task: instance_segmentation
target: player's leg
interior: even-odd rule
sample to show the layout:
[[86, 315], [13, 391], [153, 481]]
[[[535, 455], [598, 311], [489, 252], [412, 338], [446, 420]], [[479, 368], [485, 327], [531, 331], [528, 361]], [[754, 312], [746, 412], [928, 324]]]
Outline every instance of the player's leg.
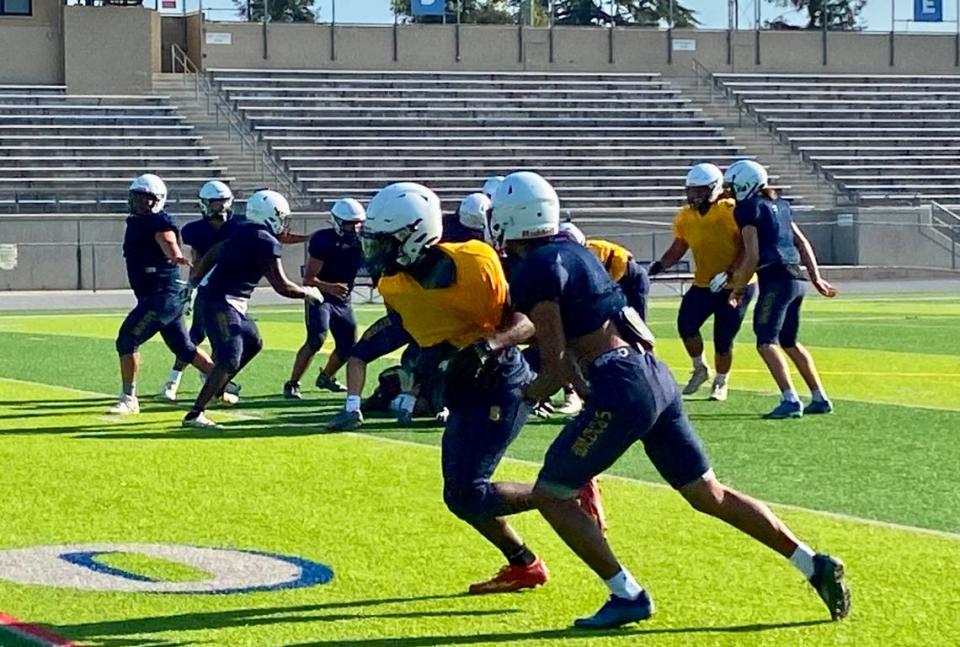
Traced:
[[357, 326], [352, 306], [348, 304], [336, 304], [331, 308], [330, 330], [335, 342], [335, 348], [328, 358], [326, 365], [317, 377], [316, 387], [333, 392], [343, 392], [348, 389], [335, 378], [336, 373], [343, 366], [345, 359], [349, 357], [356, 342]]
[[[159, 396], [170, 401], [176, 401], [178, 389], [182, 379], [183, 370], [191, 363], [176, 358], [170, 374]], [[191, 324], [189, 330], [189, 339], [195, 346], [199, 346], [205, 339], [202, 316], [203, 300], [198, 292], [193, 303]]]
[[183, 420], [183, 425], [190, 427], [212, 427], [217, 426], [205, 416], [204, 412], [210, 401], [224, 390], [233, 375], [240, 369], [244, 356], [244, 329], [243, 322], [246, 318], [230, 305], [225, 304], [210, 304], [204, 315], [206, 332], [209, 337], [213, 351], [214, 366], [207, 374], [206, 379], [191, 409]]
[[850, 606], [850, 595], [843, 578], [843, 563], [837, 559], [814, 551], [799, 539], [772, 511], [765, 503], [721, 483], [710, 468], [702, 446], [678, 400], [664, 412], [644, 440], [646, 452], [660, 473], [690, 504], [694, 509], [722, 520], [788, 559], [817, 590], [834, 619], [846, 617]]
[[[589, 379], [593, 388], [583, 413], [567, 424], [548, 450], [534, 489], [534, 498], [540, 512], [564, 541], [604, 582], [612, 596], [595, 615], [576, 621], [577, 626], [588, 628], [608, 628], [648, 618], [654, 610], [651, 600], [626, 568], [619, 562], [597, 524], [577, 502], [577, 494], [586, 483], [612, 465], [653, 424], [656, 414], [656, 398], [646, 377], [636, 378], [650, 371], [650, 359], [635, 353], [625, 353], [590, 371]], [[664, 366], [660, 372], [672, 391], [676, 393], [672, 378]]]
[[119, 359], [122, 388], [118, 401], [108, 412], [119, 415], [139, 414], [139, 403], [136, 391], [136, 380], [140, 365], [139, 346], [154, 336], [162, 327], [155, 297], [140, 299], [124, 320], [119, 328], [115, 344]]
[[520, 431], [530, 410], [523, 401], [519, 388], [510, 388], [495, 394], [491, 399], [468, 404], [450, 403], [450, 412], [442, 439], [441, 458], [444, 483], [443, 495], [445, 504], [452, 513], [468, 523], [504, 555], [507, 565], [492, 579], [471, 585], [468, 591], [477, 594], [513, 591], [538, 586], [547, 581], [546, 567], [526, 545], [504, 517], [533, 508], [532, 485], [490, 481], [508, 446]]
[[364, 420], [361, 411], [361, 397], [365, 382], [367, 364], [398, 349], [412, 341], [409, 335], [401, 326], [398, 319], [387, 315], [378, 320], [364, 331], [360, 339], [354, 346], [350, 357], [347, 362], [347, 394], [344, 409], [335, 415], [326, 425], [327, 429], [339, 431], [355, 429], [361, 426]]
[[306, 338], [304, 343], [297, 352], [289, 380], [284, 384], [283, 391], [284, 397], [288, 399], [298, 399], [302, 398], [300, 380], [309, 367], [315, 354], [319, 351], [323, 344], [330, 325], [330, 303], [319, 303], [308, 300], [305, 305], [305, 316]]
[[734, 340], [741, 327], [743, 319], [755, 292], [754, 285], [748, 285], [738, 306], [734, 307], [729, 302], [730, 290], [723, 290], [715, 295], [714, 308], [714, 341], [716, 373], [711, 388], [710, 399], [717, 401], [726, 401], [728, 393], [728, 378], [733, 362], [733, 352]]
[[785, 356], [778, 344], [781, 331], [790, 305], [797, 296], [797, 281], [790, 277], [761, 280], [757, 305], [754, 311], [753, 327], [756, 336], [757, 350], [767, 366], [781, 394], [780, 404], [765, 416], [770, 419], [794, 418], [802, 416], [803, 411], [791, 378]]
[[827, 396], [812, 356], [806, 348], [797, 341], [803, 296], [803, 286], [797, 282], [800, 290], [800, 295], [791, 305], [788, 309], [783, 327], [779, 337], [780, 344], [784, 351], [794, 364], [810, 390], [812, 399], [809, 405], [804, 408], [804, 414], [826, 414], [833, 411], [832, 403]]
[[683, 295], [677, 318], [677, 329], [686, 350], [692, 361], [692, 374], [682, 392], [685, 396], [693, 394], [710, 378], [710, 369], [704, 358], [704, 345], [700, 330], [706, 320], [713, 311], [713, 295], [708, 288], [702, 288], [693, 286]]

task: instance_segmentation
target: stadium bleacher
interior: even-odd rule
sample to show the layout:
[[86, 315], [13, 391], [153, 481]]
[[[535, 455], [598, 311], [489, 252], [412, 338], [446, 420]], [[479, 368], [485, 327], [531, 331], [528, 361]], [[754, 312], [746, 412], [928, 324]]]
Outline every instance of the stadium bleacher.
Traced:
[[210, 148], [204, 145], [166, 97], [134, 95], [70, 95], [62, 85], [0, 85], [0, 212], [28, 212], [106, 210], [121, 211], [125, 208], [127, 188], [132, 177], [144, 172], [154, 172], [165, 178], [172, 200], [182, 196], [194, 202], [198, 184], [212, 177], [230, 181]]
[[960, 148], [957, 143], [960, 132], [960, 76], [940, 75], [876, 75], [752, 74], [716, 73], [713, 78], [729, 97], [770, 127], [800, 155], [812, 163], [830, 180], [864, 207], [882, 204], [922, 204], [934, 200], [949, 206], [960, 206]]
[[390, 181], [427, 180], [438, 192], [446, 209], [452, 209], [465, 194], [478, 190], [484, 178], [522, 168], [541, 172], [556, 186], [565, 206], [573, 209], [659, 207], [675, 208], [682, 194], [683, 179], [690, 165], [707, 160], [723, 166], [748, 155], [658, 74], [435, 72], [355, 72], [308, 70], [210, 69], [215, 85], [310, 195], [325, 204], [345, 194], [365, 198]]

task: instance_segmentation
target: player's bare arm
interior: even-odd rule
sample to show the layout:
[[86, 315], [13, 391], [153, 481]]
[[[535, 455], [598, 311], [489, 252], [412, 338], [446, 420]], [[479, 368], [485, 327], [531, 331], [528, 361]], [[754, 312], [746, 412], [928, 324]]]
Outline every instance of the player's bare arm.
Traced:
[[807, 270], [811, 282], [820, 294], [829, 298], [835, 297], [838, 293], [835, 287], [833, 286], [822, 277], [815, 254], [811, 245], [797, 225], [793, 223], [792, 227], [795, 244], [800, 254], [801, 259]]

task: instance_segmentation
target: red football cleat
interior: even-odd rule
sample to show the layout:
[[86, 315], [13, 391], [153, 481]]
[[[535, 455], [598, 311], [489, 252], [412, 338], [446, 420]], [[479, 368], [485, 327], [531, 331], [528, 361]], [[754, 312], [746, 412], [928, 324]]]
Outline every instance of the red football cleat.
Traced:
[[470, 594], [486, 594], [518, 591], [523, 589], [534, 588], [547, 582], [549, 575], [547, 568], [539, 557], [533, 564], [526, 566], [505, 565], [492, 579], [470, 585], [468, 590]]
[[604, 536], [606, 535], [607, 527], [601, 496], [601, 491], [598, 480], [595, 476], [585, 485], [579, 490], [577, 499], [580, 506], [590, 517], [594, 519]]

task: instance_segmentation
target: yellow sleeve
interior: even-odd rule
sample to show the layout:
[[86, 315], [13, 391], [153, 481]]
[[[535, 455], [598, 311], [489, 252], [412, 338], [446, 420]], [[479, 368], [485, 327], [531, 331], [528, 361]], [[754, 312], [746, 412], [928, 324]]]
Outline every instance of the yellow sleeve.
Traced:
[[684, 211], [682, 208], [674, 217], [672, 228], [674, 237], [681, 240], [685, 240], [683, 222], [684, 224]]

